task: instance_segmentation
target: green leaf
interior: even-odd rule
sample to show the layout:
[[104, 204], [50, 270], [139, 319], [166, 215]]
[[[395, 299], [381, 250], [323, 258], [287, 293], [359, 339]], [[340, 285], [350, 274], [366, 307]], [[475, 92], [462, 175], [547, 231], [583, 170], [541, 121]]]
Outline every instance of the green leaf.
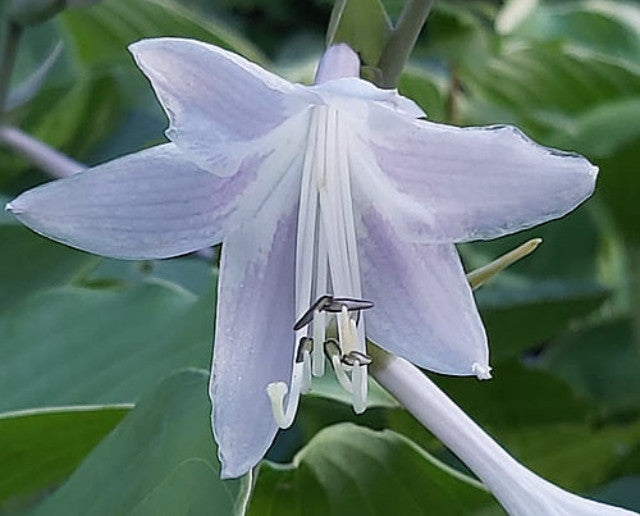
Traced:
[[476, 514], [496, 504], [491, 496], [476, 482], [442, 464], [407, 439], [391, 431], [377, 432], [351, 424], [340, 424], [320, 431], [297, 455], [292, 464], [284, 465], [261, 463], [253, 496], [248, 512], [249, 516], [288, 515], [362, 514], [375, 515], [404, 514]]
[[210, 425], [211, 406], [208, 397], [208, 371], [188, 370], [169, 376], [143, 398], [115, 430], [91, 452], [66, 483], [33, 513], [50, 516], [134, 514], [138, 516], [164, 514], [175, 516], [194, 514], [230, 514], [242, 504], [247, 496], [248, 482], [244, 479], [222, 481], [219, 477], [219, 465]]
[[115, 62], [133, 65], [133, 61], [126, 50], [128, 45], [143, 38], [176, 36], [196, 39], [218, 45], [236, 52], [255, 62], [265, 62], [261, 52], [238, 34], [221, 23], [216, 22], [208, 16], [198, 15], [193, 11], [185, 8], [179, 2], [171, 0], [104, 0], [90, 8], [66, 11], [58, 18], [72, 45], [80, 62], [88, 66], [101, 66]]
[[636, 96], [599, 104], [593, 108], [582, 113], [571, 122], [562, 133], [554, 135], [560, 145], [587, 154], [600, 168], [598, 187], [598, 194], [607, 204], [618, 226], [630, 241], [640, 242], [640, 209], [637, 202], [637, 196], [640, 189], [640, 176], [637, 172], [637, 164], [640, 160], [640, 87]]
[[33, 72], [17, 86], [11, 90], [6, 103], [6, 109], [11, 110], [33, 99], [42, 88], [47, 80], [52, 69], [54, 67], [62, 52], [62, 43], [60, 42], [55, 46], [51, 52]]
[[[555, 143], [549, 136], [563, 130], [570, 130], [575, 116], [602, 103], [636, 96], [640, 90], [640, 68], [611, 57], [573, 46], [553, 43], [524, 43], [520, 41], [504, 45], [496, 52], [484, 59], [479, 59], [460, 70], [462, 83], [470, 91], [473, 101], [467, 114], [471, 123], [490, 123], [503, 122], [514, 123], [544, 143]], [[501, 118], [495, 118], [499, 111], [475, 112], [473, 107], [478, 100], [487, 102], [506, 111]]]
[[[450, 377], [432, 374], [431, 378], [471, 417], [500, 442], [513, 433], [522, 430], [557, 425], [584, 425], [593, 411], [591, 405], [578, 397], [569, 384], [549, 373], [525, 367], [520, 362], [513, 360], [499, 362], [492, 359], [493, 368], [493, 380], [480, 382], [475, 378]], [[434, 452], [441, 449], [441, 445], [407, 412], [403, 410], [388, 411], [387, 416], [389, 427], [415, 441], [426, 449]]]
[[4, 223], [0, 222], [0, 240], [3, 244], [0, 260], [0, 313], [8, 308], [19, 303], [30, 294], [46, 288], [65, 284], [96, 264], [99, 258], [61, 245], [39, 236], [23, 227], [12, 222]]
[[566, 281], [536, 281], [520, 287], [512, 287], [486, 286], [477, 291], [477, 302], [488, 333], [493, 358], [496, 360], [517, 355], [540, 344], [559, 333], [572, 321], [582, 318], [595, 311], [609, 297], [609, 292], [603, 287], [592, 282]]
[[69, 475], [98, 442], [114, 428], [129, 410], [128, 406], [74, 406], [42, 409], [0, 414], [0, 462], [3, 466], [3, 474], [0, 478], [0, 512], [4, 502], [11, 498], [22, 496], [40, 489], [55, 486]]
[[175, 368], [188, 366], [209, 367], [212, 337], [213, 293], [199, 300], [191, 293], [167, 283], [143, 283], [129, 288], [102, 290], [69, 287], [39, 292], [0, 316], [0, 365], [2, 372], [0, 376], [0, 410], [15, 410], [33, 407], [84, 404], [134, 403], [143, 391]]
[[569, 490], [577, 492], [586, 492], [609, 480], [611, 472], [640, 441], [640, 422], [626, 425], [608, 425], [601, 428], [594, 428], [584, 425], [559, 425], [528, 427], [499, 436], [500, 443], [525, 464], [544, 478]]
[[544, 369], [552, 372], [566, 381], [581, 395], [598, 403], [608, 412], [636, 408], [640, 408], [640, 360], [634, 340], [632, 320], [622, 319], [606, 322], [567, 333], [555, 340], [542, 355], [540, 363]]
[[552, 4], [541, 2], [522, 19], [520, 24], [515, 24], [510, 32], [515, 37], [536, 40], [550, 40], [569, 41], [592, 50], [637, 63], [640, 61], [640, 7], [629, 2], [600, 0], [596, 2], [590, 1], [569, 2]]
[[[16, 115], [20, 119], [20, 123], [29, 134], [57, 149], [77, 159], [84, 160], [90, 151], [114, 129], [121, 120], [124, 105], [116, 80], [107, 74], [101, 73], [89, 74], [76, 81], [72, 78], [67, 80], [65, 84], [44, 89]], [[2, 149], [1, 157], [3, 164], [0, 174], [0, 180], [10, 178], [31, 168], [27, 161], [6, 149]]]
[[559, 220], [554, 220], [526, 231], [494, 240], [458, 245], [466, 266], [466, 271], [481, 267], [530, 239], [542, 237], [542, 243], [532, 255], [515, 263], [497, 276], [492, 284], [503, 286], [525, 286], [530, 280], [570, 280], [593, 281], [600, 271], [606, 258], [607, 229], [601, 223], [591, 201]]
[[184, 256], [170, 259], [143, 261], [132, 261], [112, 259], [102, 259], [97, 267], [82, 278], [83, 284], [87, 286], [104, 285], [124, 285], [152, 280], [164, 280], [178, 285], [198, 296], [208, 296], [216, 287], [216, 278], [218, 273], [211, 262], [192, 256]]
[[446, 98], [444, 86], [441, 81], [432, 74], [425, 70], [414, 67], [410, 67], [405, 69], [400, 78], [398, 84], [399, 93], [415, 101], [425, 112], [429, 120], [433, 122], [446, 122], [447, 115], [446, 110]]
[[515, 360], [495, 362], [492, 381], [479, 382], [476, 378], [458, 378], [433, 375], [436, 382], [450, 396], [475, 420], [491, 429], [508, 428], [525, 428], [536, 425], [582, 422], [586, 421], [591, 409], [589, 404], [577, 396], [568, 383], [546, 372], [527, 368]]
[[601, 486], [592, 492], [591, 496], [603, 502], [627, 508], [636, 511], [640, 511], [640, 475], [626, 477], [620, 478]]
[[339, 0], [335, 3], [330, 19], [326, 37], [327, 47], [339, 43], [346, 43], [358, 53], [363, 64], [374, 67], [377, 65], [391, 30], [391, 23], [383, 5], [379, 0]]

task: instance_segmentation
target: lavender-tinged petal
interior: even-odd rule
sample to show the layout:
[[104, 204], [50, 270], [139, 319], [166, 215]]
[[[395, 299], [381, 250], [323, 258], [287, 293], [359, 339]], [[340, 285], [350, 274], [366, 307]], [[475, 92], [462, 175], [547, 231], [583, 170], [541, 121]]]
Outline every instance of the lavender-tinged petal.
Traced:
[[232, 178], [220, 178], [203, 170], [185, 158], [184, 154], [172, 144], [165, 144], [114, 160], [68, 178], [47, 183], [24, 193], [7, 205], [7, 209], [26, 225], [38, 233], [71, 246], [98, 254], [125, 259], [140, 259], [163, 258], [190, 252], [219, 242], [241, 206], [240, 201], [253, 180], [254, 172], [240, 173]]
[[261, 460], [272, 442], [277, 430], [266, 388], [272, 382], [290, 382], [295, 343], [293, 328], [295, 315], [294, 292], [297, 204], [300, 183], [297, 174], [288, 174], [253, 219], [225, 238], [222, 253], [212, 377], [210, 389], [214, 410], [212, 417], [215, 438], [218, 444], [223, 478], [237, 477], [247, 472]]
[[404, 242], [398, 239], [392, 226], [371, 206], [359, 202], [358, 246], [364, 298], [372, 300], [376, 305], [366, 313], [367, 336], [385, 349], [409, 360], [419, 366], [436, 372], [458, 375], [474, 375], [488, 371], [488, 350], [486, 336], [454, 245], [429, 245]]
[[583, 157], [543, 147], [531, 141], [517, 129], [509, 126], [474, 128], [459, 128], [393, 116], [378, 109], [370, 109], [368, 144], [372, 157], [368, 164], [374, 175], [381, 170], [377, 188], [370, 193], [401, 233], [411, 240], [433, 243], [456, 242], [494, 238], [530, 227], [566, 214], [590, 196], [594, 190], [597, 169]]
[[167, 136], [175, 143], [189, 152], [200, 165], [220, 175], [229, 175], [235, 173], [248, 148], [249, 143], [267, 134], [286, 120], [309, 105], [309, 98], [316, 97], [307, 90], [290, 83], [235, 54], [214, 46], [193, 40], [173, 38], [160, 38], [139, 41], [129, 47], [138, 65], [149, 79], [170, 120]]
[[[369, 82], [356, 77], [341, 77], [311, 86], [306, 89], [315, 93], [327, 101], [341, 107], [352, 117], [361, 111], [359, 101], [365, 101], [364, 107], [372, 106], [378, 109], [382, 108], [382, 112], [389, 114], [389, 110], [404, 118], [421, 118], [426, 116], [422, 109], [412, 100], [399, 94], [396, 89], [381, 89]], [[363, 113], [368, 114], [369, 110], [365, 109]], [[363, 132], [369, 132], [365, 128]]]
[[314, 83], [317, 84], [336, 79], [347, 77], [359, 77], [360, 67], [360, 61], [358, 55], [344, 42], [339, 44], [330, 46], [324, 53], [318, 65]]

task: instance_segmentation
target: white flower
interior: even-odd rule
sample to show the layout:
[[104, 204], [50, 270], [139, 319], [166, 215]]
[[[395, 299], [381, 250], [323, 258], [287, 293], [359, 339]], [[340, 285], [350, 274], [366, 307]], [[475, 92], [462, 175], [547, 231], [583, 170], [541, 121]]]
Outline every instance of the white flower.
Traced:
[[186, 253], [223, 241], [211, 392], [214, 403], [213, 425], [225, 477], [241, 476], [263, 457], [279, 426], [287, 426], [294, 418], [299, 396], [309, 385], [312, 374], [323, 374], [325, 350], [342, 385], [352, 394], [355, 411], [365, 409], [367, 366], [365, 335], [386, 349], [424, 368], [447, 374], [489, 377], [487, 339], [455, 248], [456, 242], [497, 237], [566, 214], [593, 192], [597, 169], [583, 158], [538, 146], [512, 127], [459, 128], [429, 123], [416, 105], [393, 90], [382, 90], [358, 78], [359, 59], [345, 44], [330, 48], [322, 59], [314, 86], [291, 84], [232, 53], [199, 42], [180, 39], [154, 39], [133, 44], [131, 50], [139, 66], [147, 74], [169, 118], [168, 143], [106, 163], [71, 178], [56, 181], [24, 193], [7, 206], [22, 222], [43, 235], [94, 253], [126, 259], [162, 258]]

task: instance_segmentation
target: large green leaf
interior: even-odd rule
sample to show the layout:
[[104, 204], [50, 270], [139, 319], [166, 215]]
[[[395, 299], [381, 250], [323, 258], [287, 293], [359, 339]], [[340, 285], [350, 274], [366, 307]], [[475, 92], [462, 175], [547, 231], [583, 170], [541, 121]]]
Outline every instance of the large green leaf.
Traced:
[[614, 58], [570, 45], [563, 45], [556, 43], [524, 43], [520, 41], [505, 45], [499, 50], [461, 69], [461, 79], [472, 95], [473, 101], [481, 100], [489, 103], [495, 108], [487, 110], [475, 110], [473, 102], [467, 115], [471, 123], [486, 123], [507, 122], [516, 124], [543, 143], [555, 143], [550, 136], [560, 131], [570, 131], [575, 116], [602, 103], [636, 96], [640, 90], [640, 68]]
[[281, 465], [261, 463], [253, 496], [248, 514], [258, 516], [347, 514], [378, 515], [401, 514], [477, 514], [496, 504], [490, 495], [476, 482], [452, 470], [429, 455], [407, 439], [391, 431], [378, 432], [351, 424], [343, 424], [330, 427], [317, 434], [306, 447], [299, 452], [292, 464]]
[[599, 403], [606, 412], [640, 407], [640, 360], [634, 340], [632, 320], [622, 319], [606, 322], [567, 333], [555, 340], [541, 357], [541, 366], [566, 380], [584, 397]]
[[67, 283], [95, 264], [99, 258], [55, 243], [37, 235], [23, 227], [8, 221], [4, 223], [0, 222], [0, 240], [2, 244], [0, 259], [0, 312], [17, 304], [28, 295], [42, 289]]
[[[598, 428], [581, 425], [572, 425], [566, 424], [525, 428], [500, 435], [498, 441], [531, 469], [545, 478], [571, 491], [586, 492], [609, 480], [610, 474], [640, 442], [640, 423], [631, 424], [623, 425], [609, 425]], [[636, 462], [636, 473], [640, 472], [640, 468]]]
[[497, 360], [507, 357], [517, 355], [540, 344], [562, 331], [568, 323], [587, 316], [599, 307], [608, 297], [608, 291], [601, 286], [592, 282], [548, 281], [539, 281], [516, 287], [485, 286], [477, 292], [478, 305], [487, 330], [493, 357]]
[[110, 63], [133, 64], [126, 49], [128, 45], [142, 38], [175, 36], [192, 38], [218, 45], [237, 52], [254, 61], [261, 62], [263, 57], [260, 51], [238, 34], [223, 24], [215, 21], [208, 16], [197, 14], [173, 0], [104, 0], [89, 9], [66, 10], [59, 18], [61, 24], [80, 62], [88, 66], [104, 65]]
[[592, 497], [596, 498], [606, 503], [623, 507], [636, 511], [640, 511], [640, 475], [619, 478], [602, 486], [601, 486], [592, 493]]
[[134, 514], [138, 516], [165, 514], [174, 516], [200, 514], [230, 514], [244, 503], [247, 494], [248, 482], [244, 479], [222, 481], [210, 424], [210, 402], [207, 394], [208, 372], [199, 370], [187, 370], [168, 377], [142, 398], [135, 408], [108, 437], [95, 448], [65, 484], [33, 513], [51, 516]]
[[[592, 412], [592, 406], [580, 399], [567, 383], [546, 372], [531, 369], [514, 360], [496, 362], [492, 360], [494, 367], [492, 380], [480, 382], [475, 378], [463, 378], [432, 375], [432, 379], [464, 410], [479, 424], [500, 441], [503, 437], [527, 428], [538, 428], [542, 426], [585, 424]], [[405, 410], [394, 410], [387, 413], [387, 420], [391, 428], [405, 435], [429, 450], [438, 450], [441, 445]]]
[[424, 111], [430, 121], [437, 122], [446, 122], [447, 117], [445, 88], [442, 80], [440, 80], [434, 75], [423, 69], [415, 67], [408, 67], [402, 74], [399, 80], [398, 85], [399, 92], [415, 101]]
[[326, 36], [327, 46], [339, 43], [346, 43], [358, 53], [363, 64], [370, 66], [376, 66], [391, 30], [391, 24], [387, 14], [380, 0], [338, 0], [334, 5]]
[[634, 96], [605, 102], [585, 111], [571, 121], [563, 131], [553, 136], [560, 145], [587, 154], [600, 168], [598, 187], [598, 193], [605, 202], [613, 215], [618, 226], [629, 240], [640, 242], [640, 209], [637, 202], [637, 198], [640, 191], [640, 174], [637, 169], [640, 158], [640, 87]]
[[128, 288], [101, 290], [67, 287], [38, 293], [0, 315], [0, 390], [3, 394], [0, 404], [1, 411], [36, 407], [81, 404], [102, 404], [134, 402], [142, 392], [173, 369], [186, 366], [209, 367], [212, 334], [213, 294], [199, 300], [190, 292], [166, 283], [144, 283]]
[[[43, 89], [33, 100], [15, 114], [21, 125], [32, 136], [78, 159], [84, 160], [90, 151], [112, 131], [121, 120], [123, 105], [122, 96], [113, 77], [104, 73], [87, 74], [76, 81], [70, 76], [64, 83]], [[9, 150], [3, 148], [0, 157], [3, 166], [0, 170], [0, 183], [31, 168], [28, 162]]]
[[606, 259], [606, 232], [594, 209], [594, 203], [589, 201], [572, 213], [558, 220], [554, 220], [531, 229], [490, 241], [483, 241], [460, 245], [459, 248], [468, 271], [482, 266], [513, 249], [530, 239], [541, 238], [542, 242], [532, 255], [521, 260], [512, 265], [505, 271], [500, 273], [490, 284], [505, 286], [522, 286], [532, 279], [544, 281], [554, 279], [591, 281], [597, 277]]
[[522, 23], [515, 25], [510, 32], [510, 36], [539, 40], [566, 40], [593, 50], [629, 60], [636, 63], [640, 62], [640, 8], [632, 3], [606, 0], [592, 1], [564, 2], [552, 4], [541, 2], [522, 19]]
[[131, 407], [125, 406], [75, 406], [43, 409], [0, 414], [0, 462], [4, 471], [0, 479], [0, 513], [2, 509], [2, 504], [11, 498], [15, 499], [41, 489], [48, 488], [56, 485], [66, 478], [97, 443], [114, 428]]

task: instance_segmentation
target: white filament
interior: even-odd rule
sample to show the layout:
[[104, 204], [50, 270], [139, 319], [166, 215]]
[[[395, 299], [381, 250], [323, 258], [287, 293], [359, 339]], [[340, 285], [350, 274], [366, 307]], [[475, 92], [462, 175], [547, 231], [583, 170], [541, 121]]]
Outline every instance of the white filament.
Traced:
[[[296, 248], [296, 314], [299, 319], [321, 297], [329, 294], [337, 298], [344, 297], [358, 299], [362, 297], [349, 171], [348, 148], [350, 134], [336, 107], [325, 105], [314, 107], [311, 116], [308, 144], [305, 153], [302, 173]], [[336, 315], [319, 310], [313, 312], [312, 324], [295, 332], [295, 342], [300, 343], [302, 338], [311, 337], [314, 344], [311, 352], [305, 351], [302, 362], [294, 362], [290, 389], [282, 382], [271, 383], [267, 388], [276, 421], [283, 429], [291, 425], [298, 407], [300, 394], [309, 389], [312, 376], [322, 376], [325, 370], [323, 345], [326, 339], [326, 328], [333, 318], [337, 318], [338, 338], [341, 353], [330, 357], [339, 384], [351, 395], [354, 409], [358, 414], [365, 410], [367, 395], [367, 366], [357, 362], [353, 365], [345, 365], [340, 357], [353, 351], [366, 353], [364, 334], [364, 318], [361, 313], [357, 325], [346, 308]]]

